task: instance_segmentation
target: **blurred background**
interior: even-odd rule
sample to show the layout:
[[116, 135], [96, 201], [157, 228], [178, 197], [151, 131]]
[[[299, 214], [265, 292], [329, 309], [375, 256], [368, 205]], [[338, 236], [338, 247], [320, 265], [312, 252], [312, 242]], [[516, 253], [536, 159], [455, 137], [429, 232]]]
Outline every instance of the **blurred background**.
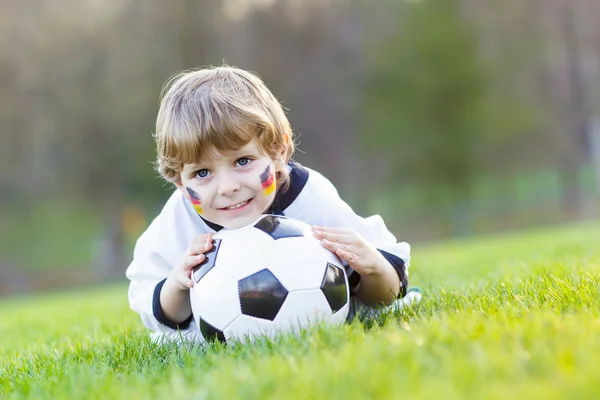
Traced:
[[441, 238], [462, 237], [600, 217], [600, 1], [594, 0], [178, 0], [167, 2], [161, 0], [0, 0], [0, 136], [2, 183], [0, 189], [0, 295], [123, 279], [136, 238], [157, 214], [173, 189], [162, 181], [152, 169], [155, 152], [152, 136], [161, 86], [175, 71], [225, 63], [257, 72], [284, 105], [300, 144], [295, 159], [326, 174], [337, 186], [343, 198], [361, 215], [381, 214], [398, 238], [416, 244]]

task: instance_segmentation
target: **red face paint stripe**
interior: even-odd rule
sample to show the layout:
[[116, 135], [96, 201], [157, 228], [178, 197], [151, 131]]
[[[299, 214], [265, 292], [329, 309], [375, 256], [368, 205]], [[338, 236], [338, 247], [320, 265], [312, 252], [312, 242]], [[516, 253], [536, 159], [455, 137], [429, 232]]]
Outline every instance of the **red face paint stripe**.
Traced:
[[270, 165], [268, 165], [265, 169], [260, 175], [260, 178], [262, 186], [265, 189], [271, 185], [274, 178], [272, 174], [271, 173]]
[[269, 188], [273, 183], [274, 181], [274, 176], [275, 175], [271, 174], [268, 179], [262, 182], [262, 187], [265, 189]]

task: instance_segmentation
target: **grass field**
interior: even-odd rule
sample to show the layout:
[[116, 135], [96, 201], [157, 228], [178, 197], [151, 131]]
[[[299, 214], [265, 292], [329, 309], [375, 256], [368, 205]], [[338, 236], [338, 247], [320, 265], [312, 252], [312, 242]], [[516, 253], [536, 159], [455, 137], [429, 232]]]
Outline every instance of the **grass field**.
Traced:
[[414, 309], [402, 315], [388, 315], [377, 323], [354, 324], [338, 329], [318, 329], [305, 333], [303, 337], [285, 337], [245, 347], [161, 347], [151, 344], [137, 316], [128, 309], [125, 284], [89, 290], [74, 288], [69, 292], [0, 301], [0, 399], [40, 398], [97, 399], [210, 399], [321, 398], [360, 399], [367, 398], [498, 399], [515, 398], [573, 399], [598, 398], [600, 389], [600, 224], [592, 223], [499, 236], [414, 247], [410, 281], [425, 288], [426, 298]]

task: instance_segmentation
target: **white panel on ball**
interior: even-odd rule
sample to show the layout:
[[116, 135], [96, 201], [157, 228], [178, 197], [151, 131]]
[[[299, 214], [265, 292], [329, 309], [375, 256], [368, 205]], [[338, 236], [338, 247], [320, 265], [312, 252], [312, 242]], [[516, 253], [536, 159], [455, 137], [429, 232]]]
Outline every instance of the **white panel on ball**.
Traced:
[[223, 230], [214, 235], [214, 239], [222, 239], [219, 250], [219, 254], [215, 265], [236, 279], [241, 279], [257, 272], [265, 268], [268, 262], [269, 257], [274, 241], [270, 236], [261, 231], [249, 226], [240, 229], [232, 230]]
[[285, 331], [293, 330], [298, 327], [305, 327], [313, 323], [324, 320], [328, 322], [332, 321], [332, 311], [323, 293], [319, 288], [315, 290], [305, 290], [290, 292], [286, 298], [286, 300], [273, 322], [280, 330]]
[[237, 340], [243, 342], [251, 341], [257, 337], [263, 336], [270, 337], [274, 337], [277, 332], [276, 327], [272, 321], [265, 320], [241, 314], [228, 326], [223, 331], [225, 337], [227, 341], [232, 340]]
[[212, 325], [216, 328], [222, 330], [236, 318], [241, 314], [241, 308], [239, 298], [237, 280], [217, 268], [213, 268], [197, 283], [190, 290], [190, 298], [193, 314], [196, 318], [200, 316], [208, 323]]
[[345, 323], [349, 313], [350, 302], [347, 302], [343, 307], [334, 314], [330, 320], [331, 323], [336, 324], [341, 324]]
[[327, 250], [316, 240], [304, 238], [286, 238], [275, 241], [268, 267], [289, 291], [315, 289], [319, 288], [324, 277], [325, 269], [329, 257], [327, 253], [332, 254]]
[[341, 268], [345, 271], [346, 271], [346, 267], [343, 261], [335, 254], [329, 251], [325, 252], [326, 261], [332, 264]]
[[[328, 250], [323, 252], [325, 259], [326, 257], [326, 262], [328, 262], [345, 269], [344, 262], [335, 254]], [[315, 238], [312, 232], [312, 229], [309, 229], [307, 233], [306, 232], [305, 237], [311, 241], [313, 241], [317, 242], [319, 246], [321, 246], [324, 250], [324, 248], [319, 240]]]

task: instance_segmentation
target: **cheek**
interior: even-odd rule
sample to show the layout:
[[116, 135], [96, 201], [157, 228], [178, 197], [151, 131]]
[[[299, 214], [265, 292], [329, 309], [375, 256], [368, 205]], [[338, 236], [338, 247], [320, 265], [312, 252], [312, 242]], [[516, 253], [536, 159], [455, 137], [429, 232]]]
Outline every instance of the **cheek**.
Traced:
[[267, 196], [271, 194], [275, 191], [276, 183], [275, 175], [270, 165], [267, 165], [263, 172], [259, 176], [260, 182], [263, 189], [263, 196]]
[[189, 187], [185, 187], [187, 194], [188, 192], [188, 197], [190, 200], [194, 208], [198, 214], [202, 214], [203, 213], [201, 196], [195, 191]]

